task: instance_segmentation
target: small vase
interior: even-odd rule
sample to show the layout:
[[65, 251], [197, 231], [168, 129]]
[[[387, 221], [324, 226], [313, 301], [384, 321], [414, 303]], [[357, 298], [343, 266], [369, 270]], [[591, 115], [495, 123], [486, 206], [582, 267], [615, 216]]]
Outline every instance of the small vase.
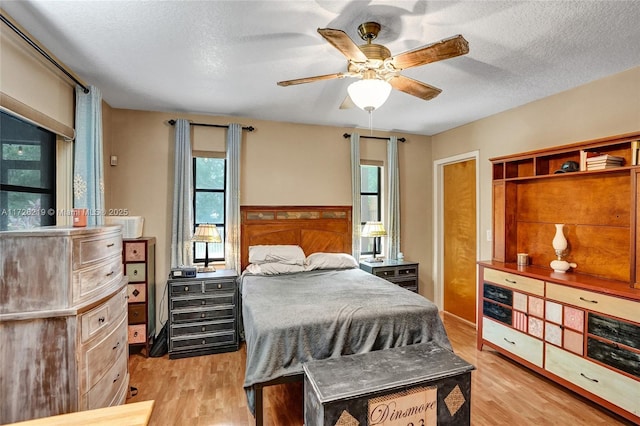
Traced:
[[567, 249], [568, 244], [563, 232], [564, 224], [555, 224], [556, 232], [552, 242], [552, 245], [555, 250], [559, 261], [563, 252]]

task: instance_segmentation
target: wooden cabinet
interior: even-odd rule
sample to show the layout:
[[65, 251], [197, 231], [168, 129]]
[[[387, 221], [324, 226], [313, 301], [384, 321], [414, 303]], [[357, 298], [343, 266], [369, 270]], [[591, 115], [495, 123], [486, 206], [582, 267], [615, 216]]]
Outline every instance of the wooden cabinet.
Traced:
[[418, 293], [419, 291], [418, 283], [419, 277], [418, 271], [419, 263], [401, 260], [385, 260], [381, 262], [372, 262], [360, 261], [360, 269], [394, 283], [408, 290]]
[[232, 270], [219, 270], [214, 272], [200, 273], [194, 278], [172, 279], [168, 281], [169, 291], [169, 324], [168, 343], [170, 359], [224, 352], [237, 350], [239, 343], [238, 332], [239, 298], [236, 280], [238, 274]]
[[128, 291], [128, 341], [130, 346], [144, 348], [145, 356], [149, 356], [150, 347], [155, 337], [155, 237], [143, 237], [141, 238], [123, 240], [123, 262], [124, 274], [129, 278]]
[[0, 355], [4, 367], [0, 371], [0, 423], [7, 423], [115, 405], [124, 403], [128, 389], [127, 302], [126, 279], [123, 275], [121, 265], [122, 239], [119, 227], [93, 227], [83, 228], [45, 227], [20, 231], [0, 232], [0, 292], [2, 299], [0, 306], [0, 333], [2, 340]]
[[[478, 349], [487, 345], [637, 423], [640, 419], [640, 223], [640, 167], [632, 147], [639, 145], [640, 132], [635, 133], [491, 159], [493, 186], [493, 255], [491, 261], [480, 262], [478, 305]], [[569, 246], [564, 258], [578, 265], [567, 273], [554, 272], [549, 265], [556, 256], [551, 244], [557, 223], [563, 224]], [[622, 163], [611, 168], [596, 170], [586, 166], [587, 158], [597, 154], [622, 157]], [[579, 164], [579, 171], [557, 173], [568, 160]], [[516, 265], [516, 253], [528, 253], [530, 265]]]

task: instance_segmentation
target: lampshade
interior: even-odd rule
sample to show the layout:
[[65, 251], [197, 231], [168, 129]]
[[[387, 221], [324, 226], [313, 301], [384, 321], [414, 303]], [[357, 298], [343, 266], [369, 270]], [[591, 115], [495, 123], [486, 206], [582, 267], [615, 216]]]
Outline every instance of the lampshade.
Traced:
[[349, 85], [347, 89], [350, 98], [358, 107], [366, 111], [372, 111], [380, 107], [388, 98], [392, 88], [390, 84], [386, 81], [373, 78], [375, 79], [365, 79], [359, 80]]
[[223, 241], [218, 231], [216, 226], [212, 224], [200, 224], [196, 229], [193, 239], [193, 241], [201, 242], [214, 243], [219, 243]]
[[388, 235], [382, 223], [382, 222], [369, 221], [365, 223], [365, 225], [362, 231], [362, 237], [380, 237]]

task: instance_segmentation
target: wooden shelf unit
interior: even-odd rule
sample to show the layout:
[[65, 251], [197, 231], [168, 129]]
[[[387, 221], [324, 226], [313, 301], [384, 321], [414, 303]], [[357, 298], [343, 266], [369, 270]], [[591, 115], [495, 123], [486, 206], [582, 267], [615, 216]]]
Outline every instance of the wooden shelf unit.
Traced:
[[[551, 244], [555, 230], [554, 223], [563, 223], [569, 246], [566, 260], [577, 263], [574, 273], [626, 282], [635, 287], [640, 287], [640, 219], [638, 197], [640, 193], [640, 165], [633, 165], [632, 144], [640, 139], [639, 132], [491, 159], [493, 174], [493, 261], [515, 263], [517, 252], [529, 253], [530, 264], [546, 268], [555, 257]], [[581, 163], [581, 153], [594, 153], [614, 155], [624, 158], [622, 166], [615, 168], [555, 174], [567, 160]]]

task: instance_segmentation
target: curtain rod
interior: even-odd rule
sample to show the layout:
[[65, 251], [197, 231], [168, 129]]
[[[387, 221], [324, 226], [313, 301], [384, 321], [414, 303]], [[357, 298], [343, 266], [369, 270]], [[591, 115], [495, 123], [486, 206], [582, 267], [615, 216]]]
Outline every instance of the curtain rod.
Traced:
[[[203, 126], [210, 127], [227, 128], [230, 126], [228, 125], [207, 124], [205, 123], [198, 123], [188, 122], [193, 126]], [[255, 130], [256, 129], [252, 126], [243, 126], [242, 129], [251, 132]], [[173, 126], [176, 122], [177, 121], [173, 119], [168, 121], [169, 124]]]
[[[391, 138], [387, 137], [367, 136], [362, 135], [360, 138], [378, 139], [381, 140], [388, 140]], [[345, 139], [351, 137], [351, 134], [345, 133], [344, 132], [343, 136]], [[406, 140], [407, 139], [403, 137], [396, 139], [400, 142], [403, 142], [403, 144]]]
[[89, 93], [89, 88], [87, 87], [70, 73], [37, 44], [32, 40], [8, 19], [4, 15], [0, 14], [0, 20], [8, 26], [17, 34], [39, 53], [44, 57], [68, 77], [81, 87], [85, 93]]

